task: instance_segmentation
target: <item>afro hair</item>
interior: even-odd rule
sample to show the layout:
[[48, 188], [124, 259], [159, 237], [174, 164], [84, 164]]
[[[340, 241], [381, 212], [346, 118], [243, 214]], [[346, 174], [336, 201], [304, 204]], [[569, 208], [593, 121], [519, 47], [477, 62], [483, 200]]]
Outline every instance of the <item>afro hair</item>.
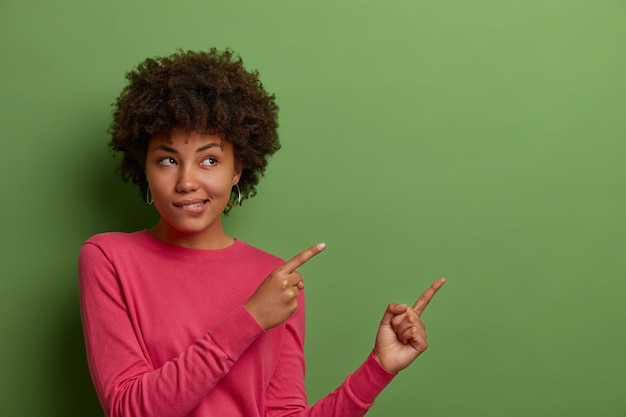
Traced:
[[233, 144], [236, 163], [243, 169], [239, 184], [242, 200], [256, 195], [256, 187], [267, 165], [269, 157], [281, 147], [278, 138], [278, 109], [274, 95], [267, 93], [259, 79], [258, 71], [248, 71], [244, 68], [242, 60], [229, 49], [222, 51], [212, 48], [207, 52], [179, 51], [167, 57], [148, 58], [125, 75], [128, 82], [114, 104], [113, 120], [109, 128], [111, 136], [110, 147], [123, 155], [118, 171], [125, 181], [130, 181], [139, 186], [141, 194], [145, 200], [148, 187], [145, 172], [145, 161], [149, 139], [156, 135], [170, 133], [175, 129], [182, 128], [204, 134], [216, 134]]

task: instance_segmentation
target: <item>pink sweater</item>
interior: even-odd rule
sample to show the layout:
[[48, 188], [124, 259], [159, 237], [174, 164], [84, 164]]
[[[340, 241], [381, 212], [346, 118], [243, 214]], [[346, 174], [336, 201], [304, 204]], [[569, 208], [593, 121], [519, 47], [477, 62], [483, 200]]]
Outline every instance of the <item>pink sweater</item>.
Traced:
[[394, 376], [383, 368], [372, 355], [333, 392], [312, 406], [307, 406], [304, 382], [304, 333], [305, 327], [304, 300], [301, 294], [298, 312], [279, 327], [264, 331], [243, 305], [266, 276], [282, 263], [281, 259], [239, 241], [225, 249], [208, 251], [188, 249], [161, 242], [145, 231], [131, 233], [107, 233], [94, 236], [82, 246], [79, 259], [79, 277], [82, 318], [89, 365], [95, 388], [107, 416], [118, 417], [185, 416], [207, 417], [302, 416], [363, 416], [373, 403], [375, 398]]

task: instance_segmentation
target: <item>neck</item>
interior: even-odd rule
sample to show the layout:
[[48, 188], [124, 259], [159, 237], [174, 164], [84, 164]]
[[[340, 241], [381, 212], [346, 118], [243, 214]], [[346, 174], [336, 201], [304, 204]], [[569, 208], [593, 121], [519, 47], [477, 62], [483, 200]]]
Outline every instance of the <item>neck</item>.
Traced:
[[217, 225], [213, 230], [198, 233], [190, 232], [184, 232], [171, 228], [166, 222], [161, 219], [157, 225], [148, 230], [151, 235], [164, 242], [174, 245], [191, 249], [212, 250], [223, 249], [233, 244], [235, 239], [226, 234], [221, 224]]

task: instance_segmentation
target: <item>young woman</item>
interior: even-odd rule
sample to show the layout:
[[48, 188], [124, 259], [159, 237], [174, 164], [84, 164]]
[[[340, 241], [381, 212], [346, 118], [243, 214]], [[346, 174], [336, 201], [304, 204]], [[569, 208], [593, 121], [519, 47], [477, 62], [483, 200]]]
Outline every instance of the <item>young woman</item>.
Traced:
[[256, 72], [248, 72], [230, 50], [206, 52], [179, 52], [166, 58], [148, 59], [126, 75], [129, 82], [117, 100], [111, 129], [113, 149], [123, 154], [120, 169], [123, 178], [138, 185], [147, 203], [155, 205], [161, 219], [153, 228], [133, 233], [103, 233], [90, 238], [81, 248], [79, 263], [81, 309], [89, 367], [95, 387], [107, 417], [190, 416], [205, 417], [302, 416], [362, 416], [393, 377], [427, 348], [426, 336], [420, 315], [445, 280], [436, 281], [412, 306], [390, 304], [382, 318], [371, 355], [336, 390], [314, 405], [307, 405], [304, 383], [304, 282], [296, 269], [326, 248], [324, 244], [313, 245], [287, 262], [226, 234], [220, 216], [255, 194], [255, 188], [270, 156], [279, 149], [275, 98], [264, 90]]

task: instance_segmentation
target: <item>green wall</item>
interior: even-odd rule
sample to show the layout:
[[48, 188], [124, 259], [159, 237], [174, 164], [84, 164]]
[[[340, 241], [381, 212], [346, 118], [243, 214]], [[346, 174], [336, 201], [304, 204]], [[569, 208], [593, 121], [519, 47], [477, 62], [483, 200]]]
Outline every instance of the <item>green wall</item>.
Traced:
[[92, 234], [112, 230], [134, 230], [152, 225], [156, 217], [132, 188], [118, 181], [106, 142], [112, 102], [124, 83], [123, 74], [147, 56], [171, 54], [176, 48], [197, 49], [229, 46], [241, 54], [249, 68], [258, 68], [267, 88], [278, 95], [283, 148], [273, 159], [257, 196], [227, 218], [228, 231], [237, 237], [287, 258], [314, 242], [327, 241], [329, 250], [304, 267], [308, 297], [308, 391], [313, 402], [334, 388], [370, 351], [378, 321], [388, 301], [411, 302], [432, 280], [445, 275], [449, 281], [424, 315], [432, 348], [390, 385], [368, 415], [373, 416], [626, 416], [626, 334], [624, 300], [626, 289], [626, 155], [626, 2], [615, 0], [238, 1], [4, 1], [0, 2], [0, 115], [2, 142], [2, 236], [0, 410], [2, 416], [96, 416], [101, 414], [86, 370], [77, 300], [76, 257], [80, 244]]

